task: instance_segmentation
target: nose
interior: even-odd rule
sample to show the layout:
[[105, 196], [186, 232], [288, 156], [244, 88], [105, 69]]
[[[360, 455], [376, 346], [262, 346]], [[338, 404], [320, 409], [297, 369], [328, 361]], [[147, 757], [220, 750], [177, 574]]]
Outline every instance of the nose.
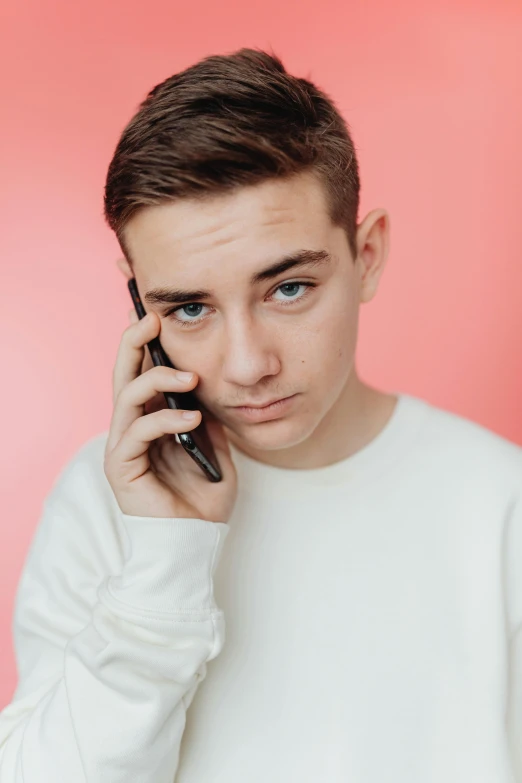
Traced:
[[274, 340], [259, 323], [254, 323], [252, 319], [246, 318], [235, 318], [225, 333], [225, 345], [222, 372], [222, 379], [226, 382], [236, 386], [250, 387], [256, 385], [264, 377], [270, 375], [277, 375], [280, 371], [280, 362], [276, 354]]

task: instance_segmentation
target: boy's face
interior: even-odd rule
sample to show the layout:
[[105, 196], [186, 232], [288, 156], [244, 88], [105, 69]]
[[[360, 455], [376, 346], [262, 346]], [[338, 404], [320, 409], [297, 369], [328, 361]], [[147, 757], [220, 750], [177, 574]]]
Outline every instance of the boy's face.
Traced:
[[[227, 429], [231, 438], [251, 452], [293, 447], [307, 440], [336, 403], [354, 371], [359, 303], [373, 298], [387, 251], [387, 215], [382, 210], [368, 215], [358, 231], [359, 256], [354, 264], [344, 229], [333, 225], [328, 215], [322, 187], [312, 174], [304, 173], [284, 181], [274, 180], [202, 201], [186, 199], [142, 209], [127, 224], [125, 236], [145, 310], [153, 310], [161, 317], [161, 344], [177, 369], [196, 371], [200, 379], [194, 393]], [[324, 251], [331, 259], [318, 265], [299, 266], [254, 284], [249, 278], [284, 258], [303, 250]], [[296, 395], [278, 418], [260, 422], [245, 421], [232, 406], [259, 405], [291, 395]], [[151, 302], [146, 294], [157, 288], [210, 291], [209, 298], [194, 297], [188, 304]]]

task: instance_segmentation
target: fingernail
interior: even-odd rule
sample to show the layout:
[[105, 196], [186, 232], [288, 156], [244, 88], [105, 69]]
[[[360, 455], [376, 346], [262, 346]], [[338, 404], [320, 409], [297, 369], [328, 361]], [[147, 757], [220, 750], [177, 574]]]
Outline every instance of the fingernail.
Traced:
[[193, 373], [191, 372], [187, 372], [177, 371], [176, 374], [177, 378], [182, 381], [189, 381], [193, 378]]
[[191, 420], [195, 418], [197, 414], [193, 411], [184, 411], [181, 415], [183, 419]]

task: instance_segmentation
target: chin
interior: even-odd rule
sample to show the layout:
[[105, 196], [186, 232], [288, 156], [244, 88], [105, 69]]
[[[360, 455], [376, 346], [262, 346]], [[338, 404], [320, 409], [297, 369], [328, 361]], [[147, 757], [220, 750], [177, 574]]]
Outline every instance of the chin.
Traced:
[[248, 445], [252, 449], [267, 451], [286, 449], [300, 445], [313, 433], [315, 426], [305, 422], [296, 415], [266, 422], [239, 424], [232, 427], [225, 425], [225, 431], [233, 433], [235, 440]]

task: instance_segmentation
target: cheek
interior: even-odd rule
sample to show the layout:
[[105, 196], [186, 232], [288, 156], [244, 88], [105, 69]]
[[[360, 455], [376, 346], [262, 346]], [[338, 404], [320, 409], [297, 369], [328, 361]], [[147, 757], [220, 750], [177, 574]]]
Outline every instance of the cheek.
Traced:
[[162, 344], [173, 364], [175, 368], [184, 371], [195, 372], [198, 376], [198, 382], [193, 391], [203, 402], [208, 401], [212, 388], [215, 388], [215, 379], [219, 377], [220, 370], [217, 362], [215, 353], [207, 350], [192, 350], [189, 352], [185, 349], [181, 348], [178, 341], [174, 339], [163, 339]]
[[357, 340], [358, 322], [358, 311], [351, 301], [347, 301], [347, 296], [332, 298], [314, 312], [312, 317], [294, 329], [290, 339], [288, 340], [289, 352], [300, 357], [301, 361], [313, 361], [325, 365], [336, 364], [343, 360], [348, 361], [355, 350]]
[[353, 364], [356, 341], [344, 323], [338, 323], [335, 330], [307, 331], [306, 335], [301, 334], [289, 347], [284, 375], [293, 378], [294, 382], [300, 382], [313, 393], [314, 398], [327, 402], [332, 395], [336, 396], [346, 381]]
[[173, 364], [179, 370], [196, 372], [200, 378], [212, 377], [217, 363], [216, 359], [217, 353], [208, 340], [199, 342], [182, 338], [177, 338], [176, 334], [171, 335], [167, 333], [164, 338], [161, 334], [161, 342]]
[[294, 335], [293, 345], [290, 345], [289, 361], [295, 372], [308, 387], [315, 400], [327, 406], [339, 394], [352, 370], [357, 341], [358, 320], [356, 312], [348, 306], [342, 307], [337, 305], [336, 310], [332, 307], [330, 311], [334, 316], [326, 318], [324, 314], [312, 324], [308, 323], [306, 329], [302, 329]]

